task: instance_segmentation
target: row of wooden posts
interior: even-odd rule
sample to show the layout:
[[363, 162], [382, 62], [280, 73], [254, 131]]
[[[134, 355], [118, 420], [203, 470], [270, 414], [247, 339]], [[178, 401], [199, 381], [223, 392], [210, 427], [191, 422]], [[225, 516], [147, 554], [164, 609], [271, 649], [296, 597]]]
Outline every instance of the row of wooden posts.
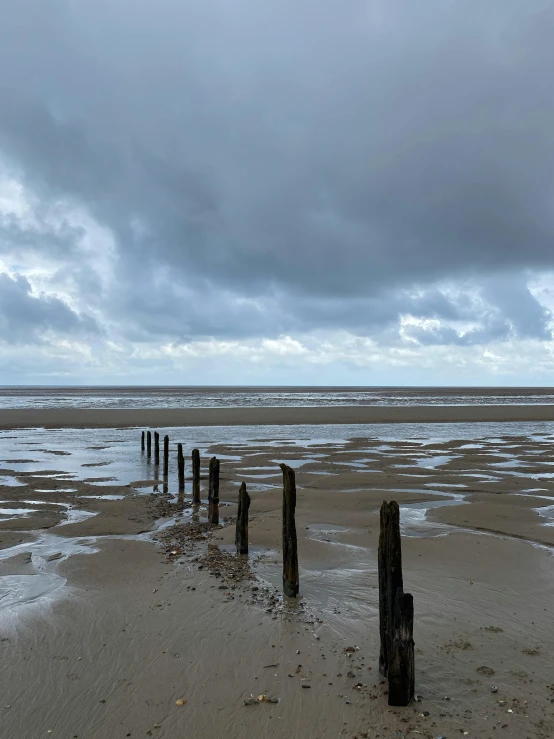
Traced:
[[[380, 531], [378, 555], [380, 648], [379, 671], [389, 681], [388, 701], [390, 706], [406, 706], [414, 697], [414, 646], [413, 633], [414, 611], [412, 595], [403, 591], [403, 581], [400, 524], [400, 512], [398, 503], [384, 501], [380, 511]], [[296, 500], [295, 472], [290, 466], [280, 464], [283, 476], [282, 531], [283, 569], [283, 592], [286, 597], [296, 597], [299, 591], [299, 577], [295, 518]], [[248, 554], [248, 517], [251, 500], [243, 481], [239, 489], [235, 541], [237, 553]], [[215, 525], [219, 523], [219, 461], [214, 455], [209, 464], [208, 507], [208, 522]], [[192, 504], [200, 504], [200, 454], [198, 449], [192, 449]], [[179, 492], [183, 494], [185, 485], [183, 447], [178, 443], [178, 474]], [[164, 438], [164, 459], [163, 474], [167, 479], [169, 467], [169, 438], [166, 434]], [[147, 456], [151, 457], [151, 431], [143, 432], [141, 438], [141, 450], [145, 452], [145, 439]], [[154, 463], [159, 466], [159, 433], [154, 431]]]

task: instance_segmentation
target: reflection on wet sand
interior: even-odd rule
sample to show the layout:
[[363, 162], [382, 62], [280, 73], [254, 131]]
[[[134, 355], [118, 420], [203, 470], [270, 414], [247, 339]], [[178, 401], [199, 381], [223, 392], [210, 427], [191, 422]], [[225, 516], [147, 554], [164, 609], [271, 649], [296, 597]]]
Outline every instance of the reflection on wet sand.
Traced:
[[[550, 476], [554, 428], [547, 424], [487, 425], [448, 424], [440, 426], [171, 428], [168, 479], [140, 451], [137, 429], [25, 430], [0, 435], [0, 611], [3, 625], [48, 617], [56, 626], [37, 653], [46, 685], [63, 679], [75, 707], [78, 689], [93, 694], [96, 708], [106, 699], [97, 693], [101, 672], [134, 685], [129, 693], [115, 691], [101, 731], [114, 736], [115, 715], [122, 724], [133, 706], [133, 732], [154, 709], [143, 699], [139, 707], [134, 697], [154, 694], [168, 717], [168, 737], [182, 733], [180, 719], [171, 713], [178, 684], [193, 712], [199, 683], [231, 667], [224, 656], [240, 643], [248, 656], [248, 691], [273, 690], [288, 700], [286, 722], [309, 710], [313, 719], [338, 700], [326, 720], [335, 730], [334, 719], [356, 716], [357, 736], [367, 729], [368, 701], [378, 699], [376, 656], [378, 510], [383, 499], [396, 499], [400, 504], [405, 574], [416, 601], [419, 688], [442, 725], [432, 735], [464, 729], [453, 710], [447, 716], [443, 696], [454, 692], [460, 716], [470, 709], [480, 731], [488, 727], [481, 715], [498, 719], [506, 710], [484, 702], [491, 692], [476, 671], [482, 665], [492, 665], [502, 695], [536, 700], [547, 706], [548, 660], [522, 653], [540, 643], [546, 654], [553, 647], [549, 616], [553, 600], [554, 482]], [[232, 581], [216, 586], [201, 564], [207, 545], [203, 542], [160, 563], [155, 538], [180, 523], [206, 521], [207, 463], [212, 454], [220, 458], [222, 524], [209, 545], [233, 552], [236, 493], [243, 479], [252, 497], [250, 528], [254, 588], [271, 591], [271, 606], [265, 609]], [[301, 597], [292, 609], [281, 597], [281, 461], [296, 469]], [[318, 710], [296, 703], [292, 692], [297, 668], [319, 693]], [[92, 714], [62, 704], [65, 734], [85, 734], [83, 727]], [[190, 453], [195, 446], [201, 450], [201, 505], [192, 507]], [[51, 664], [58, 653], [76, 662], [83, 653], [91, 655], [86, 670], [72, 683], [73, 667], [59, 674]], [[234, 713], [232, 689], [218, 683], [221, 698], [238, 736], [248, 718]], [[186, 460], [184, 501], [177, 493], [176, 442], [183, 443]], [[397, 734], [393, 718], [381, 711], [372, 726], [380, 721], [384, 736]], [[344, 646], [360, 644], [365, 664], [344, 657]], [[349, 672], [374, 692], [371, 697], [343, 682]], [[31, 700], [47, 714], [52, 695], [48, 689]], [[23, 718], [12, 712], [11, 736], [22, 735]], [[13, 658], [20, 691], [29, 671]], [[144, 682], [135, 665], [148, 665], [157, 679]], [[32, 630], [17, 648], [28, 649], [37, 635]], [[181, 657], [183, 646], [195, 677], [192, 681]], [[23, 450], [33, 447], [32, 460]]]

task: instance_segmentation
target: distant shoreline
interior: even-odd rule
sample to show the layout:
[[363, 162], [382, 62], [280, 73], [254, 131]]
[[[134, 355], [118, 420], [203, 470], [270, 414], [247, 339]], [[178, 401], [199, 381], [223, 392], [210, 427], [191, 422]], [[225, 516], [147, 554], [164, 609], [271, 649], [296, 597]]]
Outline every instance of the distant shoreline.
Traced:
[[0, 429], [32, 427], [57, 428], [134, 427], [282, 425], [412, 423], [519, 422], [554, 421], [554, 405], [541, 405], [535, 405], [403, 406], [342, 406], [183, 408], [103, 409], [79, 408], [44, 408], [0, 409]]
[[472, 385], [468, 386], [446, 385], [397, 385], [239, 385], [66, 385], [0, 385], [0, 395], [23, 395], [73, 393], [80, 393], [84, 392], [98, 394], [115, 392], [125, 394], [161, 392], [167, 392], [187, 394], [206, 393], [214, 393], [263, 394], [269, 392], [278, 392], [295, 394], [302, 393], [348, 392], [353, 393], [382, 392], [401, 392], [415, 395], [422, 394], [449, 395], [454, 392], [461, 395], [518, 395], [524, 393], [530, 395], [554, 394], [554, 386], [486, 386]]

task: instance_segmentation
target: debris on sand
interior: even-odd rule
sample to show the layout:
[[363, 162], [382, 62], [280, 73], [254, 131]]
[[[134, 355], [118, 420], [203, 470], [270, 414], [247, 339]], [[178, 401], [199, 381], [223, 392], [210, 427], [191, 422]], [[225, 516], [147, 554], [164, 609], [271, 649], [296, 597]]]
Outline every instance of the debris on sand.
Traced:
[[244, 700], [244, 706], [257, 705], [260, 703], [279, 704], [279, 698], [268, 697], [270, 696], [263, 694], [255, 698], [252, 696], [249, 698]]
[[495, 674], [495, 670], [487, 666], [479, 666], [476, 671], [487, 676], [492, 676]]

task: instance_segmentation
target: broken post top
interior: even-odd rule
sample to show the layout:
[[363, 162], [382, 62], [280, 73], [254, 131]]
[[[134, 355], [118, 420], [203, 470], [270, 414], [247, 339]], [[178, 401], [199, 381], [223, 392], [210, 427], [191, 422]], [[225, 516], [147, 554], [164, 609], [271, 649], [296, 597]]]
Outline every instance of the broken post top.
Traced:
[[251, 498], [247, 491], [246, 483], [242, 482], [239, 489], [238, 498], [238, 504], [239, 518], [241, 511], [245, 508], [247, 512], [251, 502]]

